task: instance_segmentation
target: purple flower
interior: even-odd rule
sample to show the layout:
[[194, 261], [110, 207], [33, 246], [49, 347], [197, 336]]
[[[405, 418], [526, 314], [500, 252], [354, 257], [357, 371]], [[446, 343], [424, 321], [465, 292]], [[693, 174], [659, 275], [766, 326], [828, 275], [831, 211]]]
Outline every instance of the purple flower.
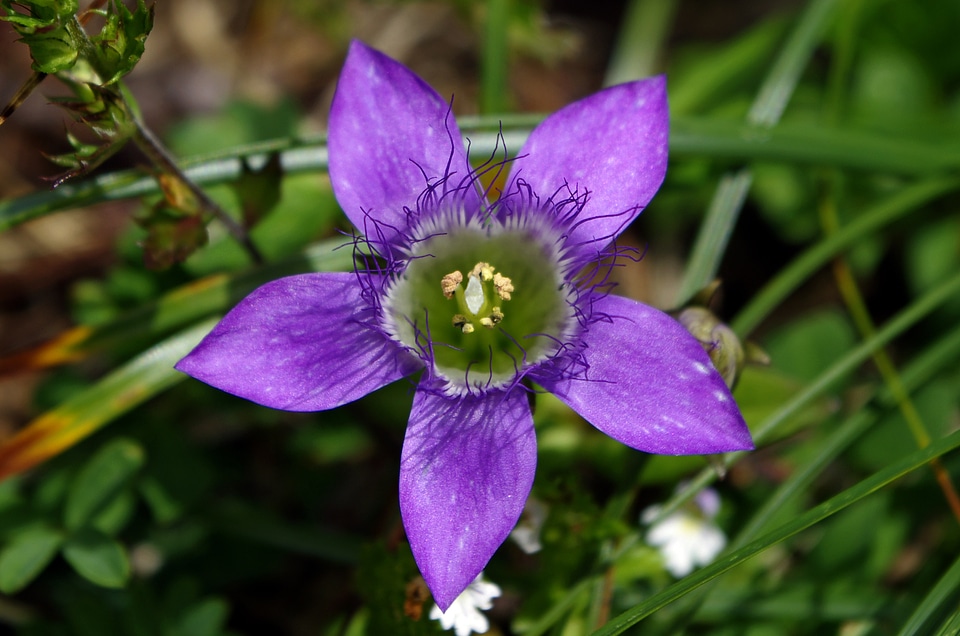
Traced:
[[[536, 444], [529, 399], [532, 382], [552, 392], [605, 434], [644, 452], [667, 454], [702, 454], [753, 448], [750, 435], [728, 389], [698, 341], [666, 314], [635, 301], [609, 294], [604, 259], [618, 255], [612, 241], [644, 208], [662, 183], [667, 163], [668, 111], [663, 77], [614, 86], [558, 111], [536, 128], [514, 162], [491, 162], [473, 171], [448, 103], [403, 65], [358, 42], [352, 43], [331, 109], [329, 128], [329, 173], [339, 204], [364, 237], [358, 240], [368, 253], [355, 273], [316, 273], [287, 277], [262, 286], [236, 306], [176, 368], [220, 389], [270, 407], [298, 411], [327, 410], [352, 401], [396, 380], [421, 371], [402, 451], [399, 489], [402, 518], [413, 553], [439, 607], [445, 610], [476, 577], [516, 524], [531, 488], [536, 464]], [[483, 190], [481, 175], [508, 168], [511, 174], [498, 198]]]

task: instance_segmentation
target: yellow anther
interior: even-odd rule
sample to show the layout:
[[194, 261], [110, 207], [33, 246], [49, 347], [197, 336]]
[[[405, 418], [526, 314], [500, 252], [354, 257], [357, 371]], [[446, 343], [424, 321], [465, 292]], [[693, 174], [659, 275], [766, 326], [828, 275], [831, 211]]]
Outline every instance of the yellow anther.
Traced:
[[510, 278], [504, 277], [499, 272], [493, 275], [493, 281], [494, 287], [499, 297], [504, 300], [511, 300], [511, 292], [515, 291], [515, 289]]
[[498, 324], [504, 319], [504, 315], [500, 307], [494, 307], [491, 314], [490, 319], [493, 324]]
[[494, 324], [493, 320], [489, 317], [484, 317], [479, 320], [481, 325], [487, 328], [493, 328]]
[[459, 271], [455, 271], [444, 276], [441, 280], [441, 288], [445, 298], [449, 299], [453, 297], [455, 290], [459, 286], [463, 279], [463, 274]]
[[453, 326], [461, 329], [461, 331], [468, 322], [468, 319], [462, 314], [454, 314], [452, 321]]
[[493, 279], [495, 268], [487, 262], [478, 262], [473, 268], [469, 275], [476, 276], [485, 282], [487, 282]]
[[472, 323], [467, 323], [462, 326], [462, 333], [467, 334], [473, 333], [475, 329]]

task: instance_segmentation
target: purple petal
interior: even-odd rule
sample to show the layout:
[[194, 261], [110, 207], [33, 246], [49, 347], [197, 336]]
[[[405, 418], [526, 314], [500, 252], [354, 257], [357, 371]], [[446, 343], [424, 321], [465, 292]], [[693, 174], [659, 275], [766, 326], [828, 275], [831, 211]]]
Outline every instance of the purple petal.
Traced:
[[564, 108], [549, 117], [534, 130], [520, 152], [507, 192], [511, 192], [517, 180], [525, 181], [542, 200], [563, 189], [554, 199], [565, 199], [568, 195], [565, 184], [572, 190], [589, 191], [589, 197], [577, 219], [578, 224], [568, 237], [567, 246], [579, 246], [580, 253], [589, 256], [605, 246], [633, 220], [655, 195], [664, 178], [667, 165], [669, 118], [665, 78], [661, 76], [608, 88]]
[[[430, 183], [451, 174], [445, 189], [455, 188], [471, 172], [459, 131], [448, 103], [421, 79], [403, 65], [357, 41], [353, 41], [339, 79], [329, 118], [329, 173], [337, 200], [351, 221], [369, 238], [379, 237], [379, 231], [390, 244], [397, 241], [395, 230], [401, 230], [409, 224], [404, 208], [416, 209], [417, 200]], [[478, 209], [480, 198], [472, 183], [461, 192], [469, 209]]]
[[319, 411], [342, 405], [415, 371], [422, 366], [371, 325], [373, 311], [362, 297], [356, 273], [318, 273], [287, 277], [262, 285], [230, 311], [193, 351], [176, 365], [177, 369], [214, 387], [269, 407], [294, 411]]
[[542, 370], [535, 379], [601, 431], [627, 445], [646, 452], [671, 455], [703, 454], [752, 449], [753, 445], [748, 429], [726, 385], [700, 344], [677, 321], [660, 311], [632, 300], [616, 296], [608, 296], [595, 302], [593, 311], [608, 315], [610, 322], [593, 322], [583, 336], [587, 347], [584, 353], [588, 367], [587, 378], [555, 380], [548, 377], [550, 369]]
[[402, 453], [400, 481], [400, 503], [404, 525], [415, 559], [438, 605], [444, 611], [475, 578], [517, 523], [532, 485], [536, 463], [536, 441], [526, 392], [522, 389], [461, 398], [449, 398], [422, 384], [415, 396]]

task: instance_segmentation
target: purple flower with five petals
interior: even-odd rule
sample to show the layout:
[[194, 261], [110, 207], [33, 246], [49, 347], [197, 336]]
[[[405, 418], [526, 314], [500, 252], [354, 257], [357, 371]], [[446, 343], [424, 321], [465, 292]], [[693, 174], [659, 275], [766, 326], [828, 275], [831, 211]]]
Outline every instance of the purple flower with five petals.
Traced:
[[[447, 102], [406, 67], [359, 42], [352, 44], [340, 78], [329, 121], [329, 172], [337, 201], [363, 236], [358, 239], [363, 257], [355, 273], [312, 273], [280, 279], [260, 287], [233, 309], [176, 368], [220, 389], [270, 407], [296, 411], [325, 411], [352, 401], [398, 379], [421, 371], [402, 450], [399, 487], [401, 515], [415, 559], [439, 606], [445, 610], [476, 577], [515, 526], [531, 488], [536, 464], [536, 444], [529, 397], [534, 383], [554, 394], [602, 432], [633, 448], [659, 454], [705, 454], [752, 448], [752, 440], [733, 398], [700, 344], [668, 315], [633, 300], [609, 294], [603, 263], [618, 254], [612, 240], [642, 211], [661, 185], [667, 165], [668, 111], [663, 77], [614, 86], [562, 109], [539, 124], [513, 162], [491, 162], [474, 171]], [[481, 175], [510, 167], [504, 190], [495, 198], [481, 185]]]

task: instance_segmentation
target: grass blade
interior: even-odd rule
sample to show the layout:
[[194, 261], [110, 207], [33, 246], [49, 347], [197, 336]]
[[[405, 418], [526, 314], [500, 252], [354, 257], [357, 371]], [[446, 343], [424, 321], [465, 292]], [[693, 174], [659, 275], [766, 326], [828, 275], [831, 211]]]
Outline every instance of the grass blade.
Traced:
[[780, 527], [670, 586], [647, 600], [611, 620], [608, 624], [595, 632], [593, 636], [609, 636], [622, 633], [656, 611], [696, 589], [750, 558], [775, 545], [824, 520], [929, 462], [933, 458], [938, 457], [960, 446], [960, 430], [919, 450], [883, 469]]

